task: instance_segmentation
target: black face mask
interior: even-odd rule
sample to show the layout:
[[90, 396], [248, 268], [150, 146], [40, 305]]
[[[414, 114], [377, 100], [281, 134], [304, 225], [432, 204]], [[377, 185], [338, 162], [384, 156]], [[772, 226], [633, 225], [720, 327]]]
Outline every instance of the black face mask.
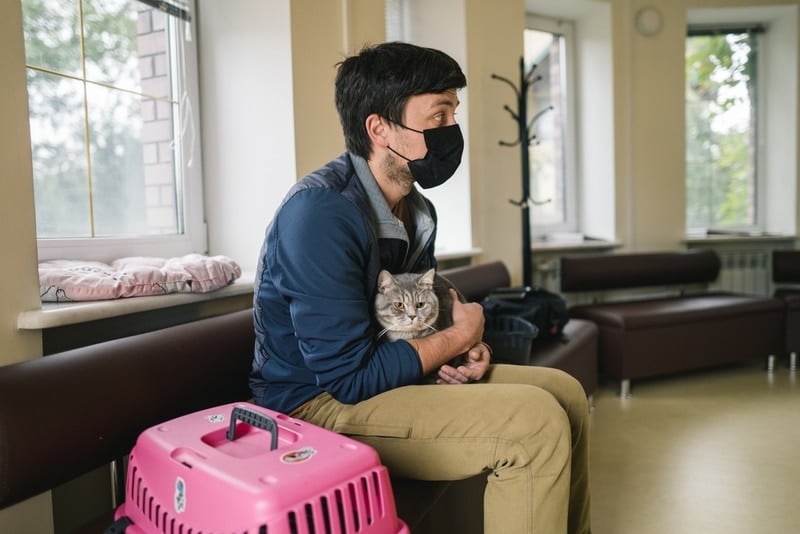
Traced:
[[413, 129], [401, 124], [397, 123], [401, 127], [424, 135], [427, 153], [423, 159], [411, 160], [389, 147], [391, 151], [408, 162], [409, 169], [416, 182], [424, 189], [435, 187], [444, 183], [452, 176], [460, 164], [464, 146], [464, 139], [458, 124], [436, 128], [421, 130]]

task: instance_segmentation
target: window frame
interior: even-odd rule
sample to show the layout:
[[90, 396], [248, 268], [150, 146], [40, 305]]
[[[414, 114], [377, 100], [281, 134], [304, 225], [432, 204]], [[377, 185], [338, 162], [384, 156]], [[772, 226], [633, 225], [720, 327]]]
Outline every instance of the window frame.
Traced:
[[[564, 220], [559, 223], [540, 224], [536, 222], [535, 205], [531, 210], [531, 234], [534, 239], [546, 239], [553, 234], [560, 233], [581, 232], [578, 216], [577, 141], [577, 124], [576, 51], [575, 23], [565, 19], [555, 19], [527, 12], [525, 22], [525, 29], [541, 31], [563, 36], [564, 40], [565, 70], [563, 79], [566, 108], [563, 112], [564, 120], [564, 194]], [[531, 162], [535, 156], [535, 151], [531, 158]], [[537, 202], [542, 199], [532, 199]]]
[[[176, 192], [180, 200], [178, 207], [179, 229], [182, 233], [175, 234], [129, 237], [43, 238], [37, 237], [38, 260], [71, 259], [107, 262], [118, 258], [130, 256], [174, 257], [192, 253], [208, 254], [207, 230], [204, 213], [202, 163], [201, 152], [197, 42], [192, 36], [196, 36], [196, 17], [192, 16], [190, 21], [180, 21], [176, 39], [181, 41], [174, 52], [183, 58], [183, 67], [178, 63], [174, 67], [182, 77], [185, 93], [178, 108], [178, 113], [186, 118], [185, 130], [182, 136], [180, 121], [175, 121], [173, 136], [182, 137], [183, 141], [175, 156], [180, 162], [182, 178], [176, 185]], [[194, 0], [186, 0], [186, 9], [191, 13], [196, 13]]]

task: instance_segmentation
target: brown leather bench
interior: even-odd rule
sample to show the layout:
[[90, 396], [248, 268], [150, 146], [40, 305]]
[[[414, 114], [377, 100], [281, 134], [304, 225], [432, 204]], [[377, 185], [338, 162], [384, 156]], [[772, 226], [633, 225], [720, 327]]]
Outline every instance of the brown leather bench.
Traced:
[[[158, 423], [203, 408], [250, 398], [247, 378], [250, 371], [254, 342], [252, 310], [248, 309], [66, 351], [28, 361], [0, 367], [0, 509], [11, 506], [125, 457], [143, 430]], [[399, 514], [416, 533], [454, 531], [465, 533], [482, 531], [482, 498], [485, 474], [457, 483], [431, 483], [412, 480], [392, 480]], [[501, 264], [470, 268], [453, 274], [454, 281], [473, 297], [509, 282], [507, 269]], [[582, 329], [578, 321], [571, 327], [581, 331], [580, 343], [566, 342], [560, 354], [545, 348], [543, 357], [551, 366], [575, 366], [585, 357], [590, 370], [597, 356], [589, 339], [593, 328]], [[110, 523], [112, 506], [110, 490], [107, 504], [94, 515], [100, 516], [87, 524], [59, 524], [64, 531], [91, 533], [102, 532]], [[596, 379], [583, 383], [589, 394], [596, 385]]]
[[784, 303], [785, 321], [784, 319], [785, 342], [784, 353], [789, 355], [789, 369], [794, 371], [797, 367], [797, 354], [800, 350], [800, 250], [775, 250], [772, 254], [772, 280], [775, 285], [774, 296]]
[[[252, 309], [237, 312], [71, 350], [23, 362], [0, 367], [0, 510], [67, 482], [78, 476], [127, 456], [139, 434], [145, 429], [160, 422], [207, 407], [250, 398], [247, 377], [251, 368], [254, 340]], [[99, 510], [100, 520], [86, 528], [87, 532], [101, 532], [111, 521], [111, 497], [106, 510]], [[81, 525], [67, 525], [64, 531], [71, 531]]]
[[[715, 252], [706, 250], [656, 253], [631, 253], [564, 256], [561, 260], [561, 290], [567, 294], [592, 293], [602, 300], [570, 307], [570, 317], [590, 320], [598, 325], [600, 332], [600, 374], [621, 381], [620, 395], [629, 395], [631, 380], [641, 379], [767, 357], [770, 369], [775, 356], [783, 351], [783, 304], [775, 298], [706, 290], [706, 286], [718, 277], [721, 262]], [[613, 290], [632, 290], [637, 291], [612, 294]]]

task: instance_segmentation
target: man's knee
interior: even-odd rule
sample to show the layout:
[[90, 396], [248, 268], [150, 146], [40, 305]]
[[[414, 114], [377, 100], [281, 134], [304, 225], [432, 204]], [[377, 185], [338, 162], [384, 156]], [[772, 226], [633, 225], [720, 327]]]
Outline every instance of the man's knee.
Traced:
[[514, 394], [505, 399], [505, 406], [508, 411], [508, 424], [503, 426], [497, 441], [501, 444], [498, 451], [501, 465], [509, 461], [513, 464], [524, 463], [532, 463], [539, 468], [544, 468], [547, 464], [556, 469], [568, 462], [571, 438], [570, 421], [564, 409], [554, 397], [544, 390], [531, 386], [515, 388]]
[[507, 416], [510, 423], [507, 428], [514, 430], [520, 439], [525, 440], [532, 436], [544, 434], [555, 436], [564, 433], [568, 436], [570, 431], [569, 420], [565, 411], [558, 399], [549, 392], [535, 386], [527, 386], [521, 385], [514, 388], [508, 397], [503, 399], [503, 403], [508, 411]]
[[584, 412], [588, 412], [588, 399], [582, 384], [574, 377], [566, 372], [560, 371], [560, 381], [556, 389], [562, 396], [563, 405], [568, 406], [570, 411]]

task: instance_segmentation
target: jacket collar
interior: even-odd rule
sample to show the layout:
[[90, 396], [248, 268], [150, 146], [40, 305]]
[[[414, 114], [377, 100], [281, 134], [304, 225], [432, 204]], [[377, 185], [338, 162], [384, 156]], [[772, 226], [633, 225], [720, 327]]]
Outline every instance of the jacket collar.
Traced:
[[[409, 238], [405, 226], [391, 211], [366, 161], [360, 156], [350, 153], [350, 157], [357, 175], [367, 194], [368, 201], [371, 207], [377, 234], [380, 239], [398, 239], [404, 241], [408, 246]], [[414, 186], [406, 199], [415, 221], [416, 233], [414, 241], [415, 249], [406, 254], [406, 267], [411, 267], [424, 249], [434, 230], [433, 218], [423, 196]]]

